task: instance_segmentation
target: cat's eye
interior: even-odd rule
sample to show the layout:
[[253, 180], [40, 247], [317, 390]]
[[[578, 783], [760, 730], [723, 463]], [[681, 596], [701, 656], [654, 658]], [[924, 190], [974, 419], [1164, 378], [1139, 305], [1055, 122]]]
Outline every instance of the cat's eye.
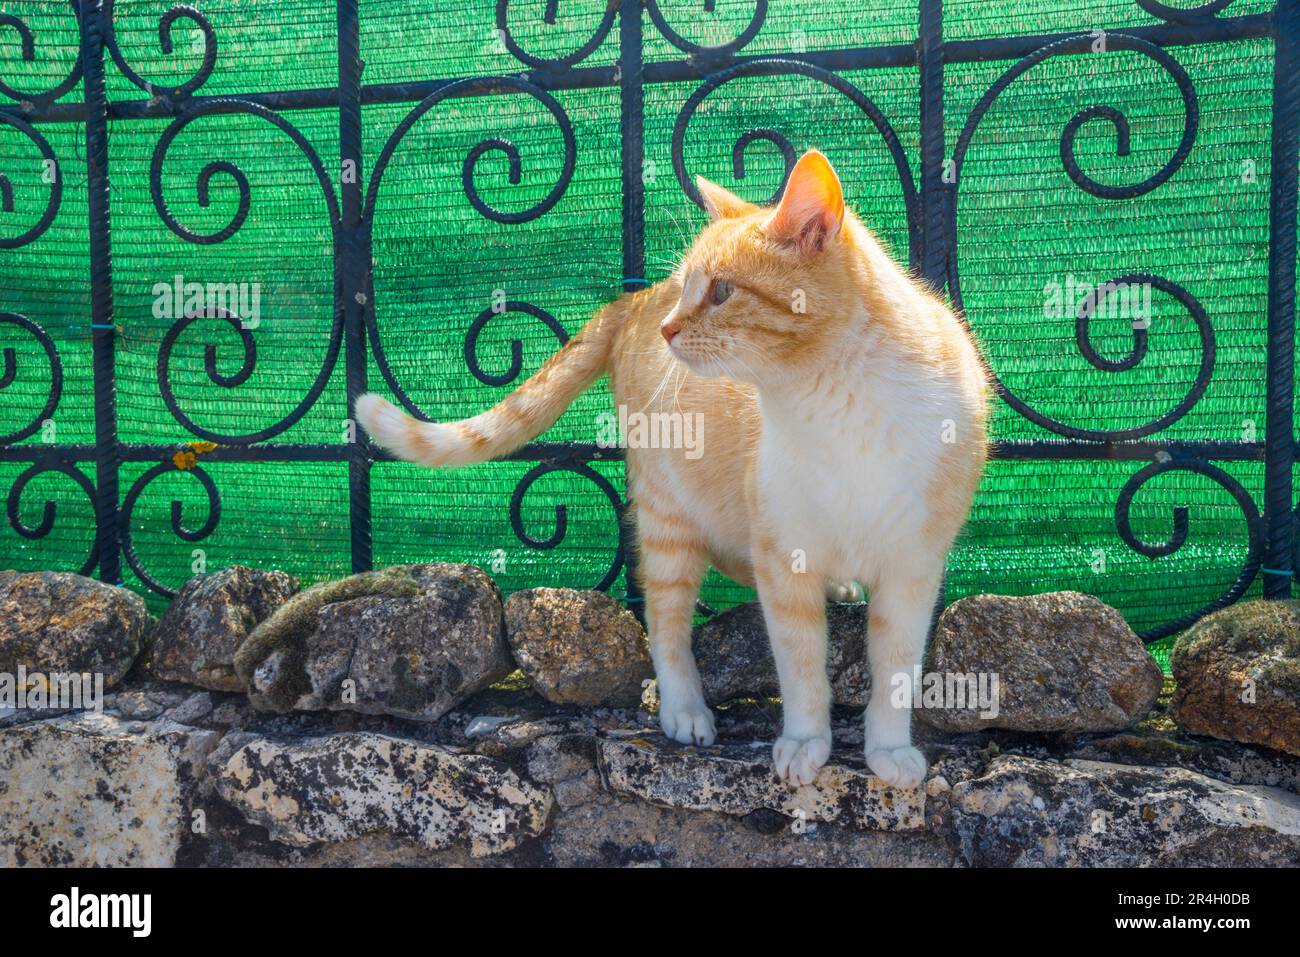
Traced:
[[730, 298], [735, 291], [733, 284], [725, 280], [718, 279], [713, 282], [711, 293], [711, 300], [713, 304], [720, 305]]

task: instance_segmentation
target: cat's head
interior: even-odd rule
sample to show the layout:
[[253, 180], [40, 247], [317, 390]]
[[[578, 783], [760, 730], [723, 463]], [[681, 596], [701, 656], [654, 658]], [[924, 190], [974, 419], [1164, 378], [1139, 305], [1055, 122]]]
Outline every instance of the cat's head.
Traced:
[[846, 210], [839, 179], [825, 156], [816, 150], [805, 153], [796, 164], [775, 207], [757, 206], [704, 179], [696, 179], [710, 221], [686, 253], [673, 278], [681, 290], [679, 300], [659, 326], [673, 356], [701, 375], [722, 375], [759, 384], [796, 375], [816, 364], [854, 314], [858, 298], [854, 293], [856, 274], [862, 267], [846, 222]]

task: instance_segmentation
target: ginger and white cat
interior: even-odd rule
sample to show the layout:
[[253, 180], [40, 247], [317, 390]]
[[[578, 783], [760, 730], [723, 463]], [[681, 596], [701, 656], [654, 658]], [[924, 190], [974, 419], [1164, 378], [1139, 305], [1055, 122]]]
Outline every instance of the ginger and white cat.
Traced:
[[626, 479], [635, 510], [650, 645], [657, 676], [662, 730], [680, 743], [712, 744], [716, 730], [691, 650], [693, 612], [701, 581], [709, 563], [739, 582], [757, 585], [784, 700], [784, 727], [772, 750], [777, 775], [797, 785], [811, 782], [831, 752], [826, 610], [827, 589], [838, 582], [862, 582], [870, 592], [868, 650], [873, 690], [864, 720], [867, 765], [888, 784], [912, 788], [925, 777], [926, 759], [911, 743], [910, 711], [890, 703], [898, 674], [910, 683], [922, 656], [948, 550], [965, 519], [984, 463], [988, 384], [976, 347], [963, 324], [941, 300], [906, 275], [844, 203], [838, 178], [823, 154], [812, 150], [798, 160], [776, 208], [758, 207], [703, 179], [698, 181], [710, 220], [670, 278], [609, 304], [538, 371], [494, 408], [459, 423], [421, 423], [373, 393], [357, 401], [357, 417], [374, 440], [404, 459], [440, 468], [482, 461], [509, 453], [549, 428], [580, 393], [608, 370], [617, 404], [633, 411], [704, 415], [704, 454], [684, 455], [681, 449], [629, 448]]

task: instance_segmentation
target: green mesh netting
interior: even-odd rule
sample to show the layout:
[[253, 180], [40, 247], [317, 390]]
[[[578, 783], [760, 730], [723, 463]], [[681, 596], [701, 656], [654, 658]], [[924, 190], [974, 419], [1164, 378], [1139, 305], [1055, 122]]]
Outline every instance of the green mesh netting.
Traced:
[[[1001, 380], [1037, 411], [1094, 430], [1130, 428], [1166, 413], [1189, 391], [1202, 355], [1194, 322], [1178, 301], [1156, 290], [1148, 356], [1128, 372], [1099, 372], [1075, 346], [1073, 319], [1044, 316], [1044, 290], [1050, 283], [1094, 283], [1137, 270], [1182, 284], [1207, 310], [1218, 343], [1214, 375], [1202, 400], [1160, 439], [1262, 440], [1272, 41], [1249, 39], [1172, 49], [1199, 95], [1200, 124], [1192, 154], [1168, 183], [1137, 199], [1096, 200], [1069, 181], [1058, 153], [1062, 130], [1079, 109], [1100, 101], [1127, 112], [1133, 132], [1129, 155], [1117, 156], [1113, 126], [1089, 124], [1077, 139], [1079, 163], [1101, 183], [1136, 183], [1166, 163], [1183, 130], [1183, 104], [1172, 78], [1136, 52], [1048, 60], [1010, 85], [980, 125], [963, 165], [958, 212], [958, 263], [968, 316]], [[475, 182], [486, 202], [514, 211], [539, 203], [560, 177], [563, 137], [538, 101], [520, 95], [448, 100], [420, 119], [398, 147], [379, 191], [373, 238], [375, 312], [392, 372], [430, 416], [455, 419], [487, 408], [510, 389], [476, 380], [463, 356], [468, 328], [497, 294], [543, 307], [571, 332], [623, 288], [620, 92], [617, 86], [554, 91], [577, 135], [576, 172], [555, 208], [525, 224], [496, 224], [473, 209], [461, 185], [461, 164], [477, 143], [500, 136], [521, 151], [521, 182], [511, 185], [502, 154], [481, 160]], [[230, 223], [239, 194], [229, 175], [214, 174], [207, 206], [195, 191], [203, 167], [221, 159], [247, 172], [252, 196], [247, 222], [228, 240], [207, 246], [183, 241], [160, 219], [150, 193], [149, 166], [168, 119], [113, 115], [108, 122], [119, 429], [122, 442], [172, 444], [194, 439], [164, 405], [158, 390], [158, 353], [172, 320], [154, 318], [155, 283], [185, 280], [260, 284], [256, 368], [234, 389], [212, 384], [204, 370], [205, 344], [215, 343], [218, 371], [233, 375], [243, 358], [235, 332], [218, 322], [196, 323], [176, 340], [170, 373], [180, 407], [200, 426], [221, 433], [249, 433], [284, 418], [303, 399], [325, 363], [333, 321], [334, 259], [325, 198], [303, 153], [271, 123], [246, 116], [204, 116], [182, 132], [165, 156], [162, 195], [180, 223], [202, 234]], [[1189, 507], [1189, 536], [1182, 550], [1155, 561], [1131, 551], [1115, 533], [1115, 500], [1141, 462], [998, 461], [990, 465], [968, 527], [950, 561], [949, 596], [1076, 588], [1117, 605], [1140, 630], [1197, 609], [1230, 587], [1246, 558], [1246, 523], [1227, 491], [1203, 477], [1174, 471], [1142, 487], [1131, 511], [1134, 534], [1153, 542], [1169, 537], [1175, 506]], [[530, 463], [506, 462], [438, 474], [402, 464], [379, 464], [372, 475], [375, 563], [446, 559], [490, 566], [505, 591], [536, 585], [591, 586], [611, 566], [617, 541], [611, 505], [589, 480], [561, 471], [539, 480], [522, 502], [523, 526], [538, 539], [552, 533], [557, 502], [567, 506], [567, 537], [553, 550], [530, 549], [512, 531], [507, 504]], [[203, 523], [207, 498], [192, 474], [164, 474], [140, 494], [129, 529], [138, 560], [159, 581], [176, 588], [201, 558], [209, 568], [235, 563], [281, 567], [314, 581], [350, 570], [347, 466], [341, 463], [212, 462], [204, 466], [221, 494], [221, 521], [201, 543], [183, 542], [170, 527], [174, 499], [191, 528]], [[827, 151], [863, 219], [906, 257], [903, 195], [890, 155], [869, 119], [845, 96], [808, 77], [751, 77], [726, 84], [705, 101], [685, 134], [686, 166], [757, 200], [773, 194], [783, 173], [778, 152], [759, 144], [746, 153], [746, 178], [735, 181], [731, 145], [746, 129], [777, 128], [797, 147]], [[84, 128], [74, 117], [38, 123], [66, 174], [59, 216], [36, 242], [0, 252], [0, 309], [37, 321], [57, 343], [65, 381], [52, 426], [24, 442], [94, 443]], [[201, 96], [329, 88], [337, 82], [336, 10], [320, 0], [201, 0], [218, 40], [217, 65]], [[366, 86], [524, 71], [501, 43], [489, 0], [365, 0], [359, 7]], [[746, 55], [914, 44], [917, 2], [861, 0], [828, 16], [825, 3], [775, 2]], [[645, 84], [646, 278], [661, 279], [703, 220], [674, 177], [670, 142], [675, 119], [700, 80]], [[948, 0], [943, 19], [945, 40], [1119, 29], [1157, 22], [1129, 0]], [[48, 535], [28, 539], [0, 521], [0, 567], [79, 568], [94, 543], [93, 507], [66, 476], [46, 472], [16, 502], [21, 521], [38, 526], [46, 499], [58, 504]], [[73, 14], [59, 3], [0, 0], [0, 11], [25, 19], [37, 41], [29, 62], [13, 28], [0, 27], [0, 79], [21, 89], [50, 89], [71, 71], [79, 42]], [[159, 84], [185, 82], [202, 64], [203, 35], [185, 18], [174, 22], [172, 54], [161, 53], [157, 24], [171, 3], [135, 0], [115, 12], [120, 51], [138, 73]], [[604, 3], [561, 3], [556, 24], [546, 24], [546, 0], [510, 3], [510, 32], [533, 55], [562, 57], [597, 32]], [[898, 134], [914, 173], [919, 170], [920, 110], [917, 70], [889, 67], [840, 73], [877, 103]], [[12, 186], [13, 211], [0, 212], [0, 238], [18, 234], [39, 218], [49, 194], [32, 141], [0, 123], [0, 168]], [[32, 420], [49, 394], [44, 354], [20, 328], [0, 323], [0, 346], [13, 350], [15, 377], [0, 393], [0, 433]], [[525, 376], [557, 346], [556, 335], [534, 316], [509, 311], [485, 325], [475, 354], [485, 373], [502, 374], [519, 339]], [[688, 41], [723, 44], [749, 23], [754, 0], [719, 0], [711, 13], [697, 0], [662, 0], [663, 15]], [[950, 63], [945, 68], [946, 155], [978, 99], [1012, 62]], [[311, 410], [274, 442], [343, 444], [347, 411], [342, 360]], [[324, 108], [285, 110], [339, 189], [338, 111]], [[412, 104], [372, 97], [364, 105], [362, 178]], [[603, 384], [580, 399], [546, 439], [591, 441], [609, 396]], [[1127, 355], [1133, 335], [1122, 319], [1097, 319], [1092, 342], [1104, 357]], [[995, 439], [1043, 439], [1051, 434], [1000, 404]], [[646, 64], [684, 57], [644, 18]], [[148, 99], [109, 61], [106, 81], [110, 102]], [[1223, 468], [1261, 501], [1263, 465], [1226, 463]], [[703, 599], [722, 608], [748, 595], [715, 574]], [[618, 61], [618, 25], [581, 68], [613, 67]], [[0, 462], [0, 490], [7, 491], [28, 462]], [[156, 460], [122, 466], [122, 495]], [[1239, 0], [1223, 16], [1267, 12], [1266, 0]], [[621, 465], [594, 464], [621, 491]]]

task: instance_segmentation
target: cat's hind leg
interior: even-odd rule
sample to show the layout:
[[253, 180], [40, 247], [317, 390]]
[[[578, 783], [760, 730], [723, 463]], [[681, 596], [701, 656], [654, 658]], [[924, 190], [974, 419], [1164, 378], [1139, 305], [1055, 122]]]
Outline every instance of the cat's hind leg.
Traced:
[[711, 745], [716, 737], [714, 718], [705, 700], [691, 645], [695, 603], [707, 566], [706, 542], [696, 526], [666, 503], [650, 505], [640, 498], [636, 505], [646, 617], [651, 655], [655, 669], [659, 700], [660, 723], [666, 736], [683, 744]]
[[922, 782], [928, 766], [923, 753], [911, 743], [911, 708], [896, 706], [892, 695], [900, 680], [913, 685], [916, 669], [922, 663], [933, 610], [941, 583], [944, 562], [926, 557], [915, 562], [897, 561], [882, 571], [876, 581], [871, 582], [867, 644], [871, 675], [871, 694], [865, 716], [865, 756], [869, 768], [888, 785], [913, 788]]

